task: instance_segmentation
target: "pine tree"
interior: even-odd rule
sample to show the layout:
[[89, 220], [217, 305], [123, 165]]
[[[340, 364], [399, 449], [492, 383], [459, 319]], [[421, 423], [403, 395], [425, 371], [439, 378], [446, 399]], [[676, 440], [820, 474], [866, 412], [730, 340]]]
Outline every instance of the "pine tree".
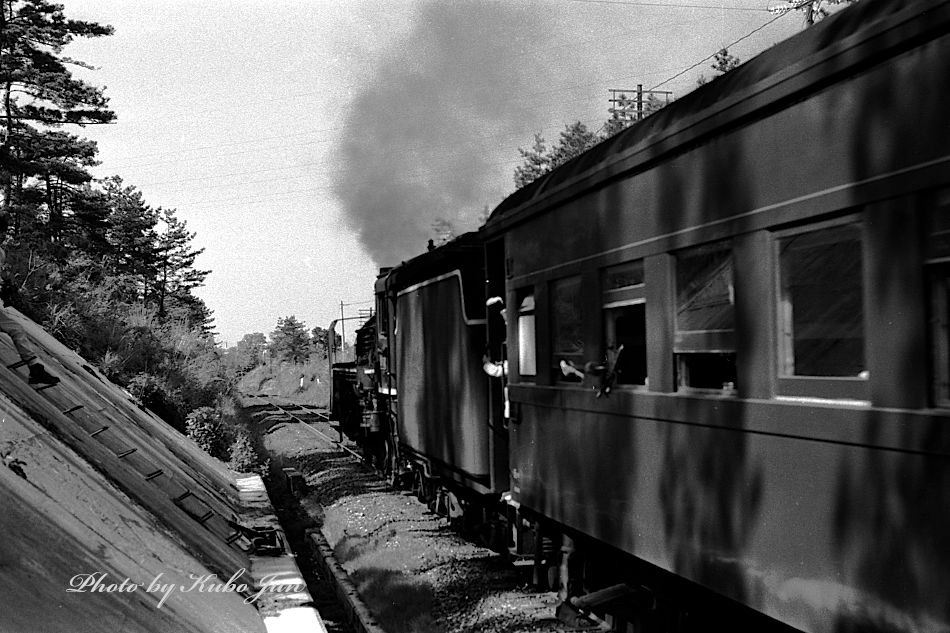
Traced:
[[3, 136], [0, 148], [0, 180], [3, 198], [2, 209], [13, 214], [17, 228], [20, 212], [26, 210], [20, 206], [20, 195], [31, 180], [46, 189], [45, 204], [54, 224], [64, 205], [65, 185], [75, 185], [90, 180], [87, 170], [96, 151], [93, 143], [53, 129], [68, 124], [109, 123], [116, 117], [100, 89], [72, 76], [70, 66], [89, 68], [83, 63], [63, 55], [64, 47], [77, 37], [99, 37], [113, 33], [111, 27], [91, 22], [66, 19], [60, 6], [44, 0], [0, 0], [0, 114], [3, 118]]
[[629, 97], [625, 94], [621, 93], [617, 98], [611, 109], [611, 116], [605, 124], [602, 133], [603, 138], [609, 138], [636, 122], [636, 100]]
[[[734, 69], [739, 66], [741, 62], [739, 58], [730, 54], [725, 47], [715, 54], [714, 62], [710, 67], [720, 75], [724, 74]], [[703, 74], [697, 80], [697, 85], [704, 85], [710, 81]]]
[[[21, 146], [20, 165], [23, 175], [27, 177], [25, 188], [32, 188], [35, 192], [34, 199], [42, 203], [46, 225], [44, 231], [49, 240], [55, 242], [69, 238], [74, 226], [72, 215], [74, 199], [81, 197], [86, 185], [93, 179], [88, 169], [99, 163], [96, 159], [97, 147], [94, 142], [59, 130], [43, 131], [32, 130]], [[26, 218], [33, 221], [37, 218]]]
[[515, 169], [514, 179], [517, 186], [522, 187], [585, 151], [600, 140], [595, 133], [591, 132], [584, 123], [578, 121], [569, 125], [565, 125], [565, 129], [561, 132], [558, 144], [547, 151], [543, 137], [539, 134], [535, 134], [535, 143], [529, 150], [519, 148], [519, 152], [522, 156], [524, 163]]
[[308, 332], [304, 324], [291, 315], [287, 317], [278, 319], [277, 327], [270, 335], [270, 343], [269, 348], [271, 353], [274, 357], [289, 360], [295, 363], [299, 363], [307, 360], [310, 352], [310, 342]]
[[594, 133], [588, 129], [584, 123], [579, 121], [566, 126], [560, 134], [559, 144], [552, 149], [550, 160], [553, 169], [579, 155], [595, 144], [597, 139]]
[[107, 196], [101, 191], [86, 185], [72, 194], [70, 206], [71, 216], [67, 219], [68, 225], [69, 246], [72, 250], [82, 252], [99, 261], [104, 261], [111, 252], [111, 246], [107, 237], [111, 224], [110, 220], [111, 210]]
[[534, 143], [531, 148], [527, 149], [519, 148], [518, 150], [524, 161], [523, 164], [515, 168], [514, 177], [516, 187], [520, 188], [532, 182], [549, 171], [551, 170], [550, 160], [544, 138], [537, 132], [534, 136]]
[[172, 297], [182, 301], [187, 296], [192, 296], [192, 290], [201, 286], [210, 271], [194, 269], [195, 260], [205, 249], [192, 250], [191, 243], [196, 234], [188, 231], [186, 222], [177, 218], [174, 210], [160, 209], [160, 218], [165, 230], [159, 234], [156, 244], [156, 268], [155, 289], [152, 294], [160, 317], [166, 316], [168, 299]]
[[260, 364], [263, 358], [263, 353], [267, 346], [267, 341], [264, 334], [260, 332], [247, 334], [234, 347], [227, 352], [233, 352], [233, 357], [232, 361], [238, 374], [244, 374]]
[[724, 74], [739, 66], [741, 62], [739, 58], [730, 54], [725, 47], [715, 54], [715, 60], [711, 67], [712, 69], [721, 74]]
[[159, 211], [146, 204], [141, 193], [133, 187], [124, 185], [122, 179], [117, 176], [104, 181], [104, 194], [110, 209], [107, 239], [111, 247], [108, 259], [112, 274], [126, 276], [132, 279], [137, 290], [134, 297], [129, 297], [131, 301], [146, 301], [154, 280], [157, 274], [157, 259], [156, 244], [158, 237], [156, 228], [159, 218]]

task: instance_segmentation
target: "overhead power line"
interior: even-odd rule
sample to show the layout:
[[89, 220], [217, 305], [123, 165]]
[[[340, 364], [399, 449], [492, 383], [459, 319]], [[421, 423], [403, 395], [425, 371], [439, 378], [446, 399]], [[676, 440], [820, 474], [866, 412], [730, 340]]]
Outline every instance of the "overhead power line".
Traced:
[[[714, 58], [722, 49], [720, 49], [674, 75], [650, 88], [650, 90], [654, 90], [692, 70], [704, 63]], [[757, 33], [788, 14], [789, 13], [782, 13], [767, 21], [767, 22], [734, 41], [724, 46], [723, 49], [728, 49]]]
[[[226, 143], [219, 145], [211, 145], [184, 151], [210, 150], [266, 140], [289, 140], [312, 133], [318, 133], [337, 132], [349, 127], [352, 123], [336, 127], [312, 130], [308, 132], [271, 136], [251, 140]], [[654, 6], [676, 6], [683, 7], [692, 6], [702, 8], [724, 8], [707, 5], [667, 4], [662, 3], [636, 2], [625, 0], [569, 0], [576, 2], [627, 4]], [[306, 193], [329, 192], [327, 187], [319, 187], [279, 192], [270, 196], [256, 197], [253, 201], [261, 201], [275, 197], [281, 197]], [[679, 77], [714, 57], [714, 53], [698, 62], [650, 88], [651, 91]], [[252, 201], [244, 198], [211, 198], [178, 204], [186, 204], [205, 205], [240, 200], [247, 202]], [[783, 14], [777, 16], [727, 45], [731, 47], [745, 40], [781, 18]], [[596, 84], [591, 83], [565, 86], [538, 92], [537, 94], [544, 94], [568, 92], [579, 87]], [[271, 169], [260, 169], [249, 172], [241, 172], [210, 177], [214, 179], [268, 171], [280, 171], [286, 168], [279, 167]], [[439, 172], [426, 170], [426, 176], [421, 173], [411, 175], [414, 179], [427, 176]], [[278, 182], [282, 181], [279, 177], [272, 179], [255, 180], [254, 183]], [[175, 181], [166, 181], [158, 183], [148, 183], [144, 186], [167, 184], [174, 182], [187, 182], [177, 178]], [[492, 164], [516, 164], [521, 161], [501, 161]], [[335, 170], [326, 172], [320, 175], [332, 175], [339, 172]], [[327, 142], [331, 139], [322, 139], [314, 142], [319, 143]], [[146, 163], [134, 166], [139, 167], [157, 163]], [[310, 163], [306, 166], [318, 166], [320, 163]], [[141, 156], [158, 156], [163, 155], [160, 153]], [[275, 147], [267, 147], [268, 150], [279, 148], [281, 144]], [[177, 162], [182, 160], [179, 154]], [[299, 163], [293, 167], [300, 167]], [[201, 179], [207, 181], [208, 177]], [[312, 141], [304, 144], [315, 143]], [[596, 85], [602, 85], [598, 81]], [[311, 177], [315, 174], [307, 174]], [[305, 143], [294, 143], [298, 145]]]
[[[180, 152], [196, 152], [202, 150], [212, 150], [221, 147], [253, 144], [260, 140], [270, 140], [303, 136], [313, 133], [333, 133], [360, 124], [352, 123], [333, 127], [286, 135], [274, 135], [216, 145], [180, 149], [175, 152], [155, 152], [128, 157], [133, 160], [141, 158], [169, 155], [175, 156], [175, 162], [182, 160]], [[495, 102], [515, 101], [530, 97], [538, 97], [550, 94], [565, 94], [582, 88], [594, 86], [602, 87], [605, 82], [599, 81], [559, 86], [527, 95], [519, 94], [515, 97], [499, 95]], [[720, 8], [727, 10], [746, 11], [768, 11], [768, 9], [752, 9], [740, 7], [716, 7], [709, 5], [682, 3], [669, 4], [658, 2], [639, 2], [635, 3], [630, 0], [568, 0], [575, 2], [606, 2], [624, 4], [640, 4], [646, 6]], [[525, 55], [539, 55], [578, 44], [577, 40], [569, 43], [559, 44], [538, 49], [527, 50], [517, 57]], [[611, 77], [606, 83], [615, 83], [634, 78], [640, 79], [644, 77], [643, 72], [623, 77]], [[623, 29], [619, 32], [607, 35], [606, 39], [626, 37], [637, 29]], [[189, 111], [189, 119], [203, 113], [220, 111], [225, 112], [231, 108], [216, 108], [200, 111]], [[135, 167], [146, 166], [159, 163], [133, 164], [124, 162], [113, 167]], [[582, 42], [604, 41], [605, 37], [602, 33], [596, 37]], [[320, 93], [300, 93], [291, 96], [302, 97]], [[661, 74], [669, 71], [663, 70], [651, 74]], [[328, 141], [318, 140], [310, 143], [322, 143]], [[167, 119], [162, 119], [163, 123], [167, 123]]]
[[650, 2], [635, 0], [568, 0], [576, 3], [640, 6], [663, 8], [687, 8], [704, 9], [724, 11], [768, 12], [768, 9], [749, 7], [733, 7], [722, 5], [711, 5], [703, 4]]
[[[331, 194], [337, 191], [336, 185], [331, 184], [322, 186], [302, 188], [280, 191], [251, 198], [244, 196], [239, 196], [175, 202], [175, 206], [181, 208], [213, 204], [236, 202], [246, 203], [262, 202], [293, 195], [322, 193]], [[403, 182], [423, 182], [430, 177], [438, 174], [454, 172], [456, 168], [445, 168], [428, 170], [421, 169], [403, 174]], [[514, 166], [522, 163], [521, 159], [506, 159], [485, 163], [490, 167]], [[375, 178], [364, 178], [352, 181], [347, 184], [356, 185], [374, 182]], [[275, 178], [275, 182], [281, 182]]]

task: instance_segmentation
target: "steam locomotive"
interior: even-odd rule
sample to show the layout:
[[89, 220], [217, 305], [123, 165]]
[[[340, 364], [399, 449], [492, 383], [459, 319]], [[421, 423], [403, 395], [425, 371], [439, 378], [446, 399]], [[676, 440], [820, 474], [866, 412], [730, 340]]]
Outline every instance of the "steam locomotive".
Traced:
[[[620, 631], [697, 630], [721, 622], [806, 631], [950, 631], [950, 81], [950, 2], [907, 0], [862, 0], [689, 94], [509, 196], [480, 229], [379, 274], [376, 316], [359, 330], [356, 362], [334, 365], [334, 415], [380, 467], [534, 567], [535, 580], [560, 590], [562, 618], [601, 618]], [[487, 375], [488, 363], [505, 359], [500, 379]]]

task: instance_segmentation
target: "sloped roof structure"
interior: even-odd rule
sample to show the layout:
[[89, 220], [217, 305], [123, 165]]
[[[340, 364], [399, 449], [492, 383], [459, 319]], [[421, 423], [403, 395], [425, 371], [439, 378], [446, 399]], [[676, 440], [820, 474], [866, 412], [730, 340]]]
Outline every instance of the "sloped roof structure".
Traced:
[[85, 631], [200, 632], [325, 631], [278, 524], [259, 476], [232, 473], [109, 381], [92, 366], [16, 311], [5, 308], [23, 327], [46, 368], [62, 380], [57, 386], [32, 386], [7, 335], [0, 336], [0, 536], [0, 631]]

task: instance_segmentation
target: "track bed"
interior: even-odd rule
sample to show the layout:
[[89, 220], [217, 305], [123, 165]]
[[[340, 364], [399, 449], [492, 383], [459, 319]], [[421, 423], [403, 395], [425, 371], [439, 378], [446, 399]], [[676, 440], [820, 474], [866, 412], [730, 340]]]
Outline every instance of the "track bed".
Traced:
[[[310, 416], [308, 425], [294, 418], [298, 415], [289, 403], [278, 409], [262, 408], [264, 400], [249, 400], [262, 443], [272, 461], [272, 472], [281, 473], [283, 468], [296, 468], [307, 484], [299, 495], [275, 494], [282, 520], [290, 520], [302, 530], [319, 529], [379, 628], [387, 633], [486, 632], [491, 633], [562, 632], [575, 630], [555, 620], [556, 594], [528, 589], [525, 577], [498, 553], [464, 540], [441, 518], [407, 492], [391, 490], [374, 471], [326, 438], [338, 439], [339, 435], [317, 416]], [[305, 544], [306, 551], [297, 551], [300, 558], [315, 556], [313, 548]], [[317, 575], [310, 564], [300, 564], [305, 574]], [[274, 487], [287, 487], [277, 476]]]

